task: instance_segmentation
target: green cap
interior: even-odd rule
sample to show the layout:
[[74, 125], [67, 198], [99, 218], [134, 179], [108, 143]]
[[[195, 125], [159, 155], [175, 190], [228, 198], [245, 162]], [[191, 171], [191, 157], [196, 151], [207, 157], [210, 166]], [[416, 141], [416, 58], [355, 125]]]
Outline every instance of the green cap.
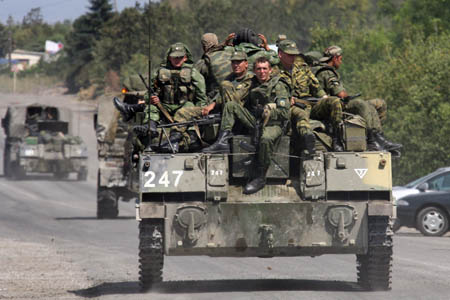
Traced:
[[243, 51], [239, 50], [235, 50], [237, 51], [234, 51], [230, 59], [232, 61], [240, 61], [247, 60], [247, 54]]
[[334, 45], [325, 49], [323, 56], [320, 60], [321, 62], [325, 62], [331, 59], [332, 57], [337, 56], [341, 56], [343, 51], [342, 50], [339, 46]]
[[299, 49], [298, 49], [296, 44], [294, 41], [285, 39], [287, 40], [284, 40], [280, 41], [279, 46], [278, 46], [280, 50], [288, 54], [293, 55], [299, 55], [300, 53]]
[[169, 54], [170, 57], [182, 57], [186, 55], [186, 51], [184, 45], [181, 43], [176, 43], [171, 46], [171, 48]]

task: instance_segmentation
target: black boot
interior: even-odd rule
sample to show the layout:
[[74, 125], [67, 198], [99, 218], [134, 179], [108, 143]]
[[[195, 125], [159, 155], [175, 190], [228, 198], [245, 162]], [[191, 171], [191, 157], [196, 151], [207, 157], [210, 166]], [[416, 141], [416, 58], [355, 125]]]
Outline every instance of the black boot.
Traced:
[[188, 148], [190, 152], [195, 151], [196, 151], [202, 147], [202, 144], [196, 132], [194, 131], [188, 131], [190, 141], [189, 142]]
[[243, 193], [246, 194], [251, 194], [255, 193], [260, 190], [265, 186], [266, 182], [266, 175], [267, 169], [266, 169], [262, 167], [258, 167], [258, 176], [249, 182], [244, 188]]
[[[161, 144], [160, 148], [161, 152], [178, 153], [179, 151], [179, 144], [182, 139], [183, 135], [182, 133], [178, 131], [172, 130], [170, 133], [169, 141], [166, 141]], [[170, 140], [170, 144], [169, 142]], [[172, 144], [172, 148], [171, 146]]]
[[332, 137], [332, 148], [333, 152], [343, 152], [344, 150], [344, 148], [342, 144], [341, 139], [340, 131], [338, 127], [334, 127], [336, 128], [333, 128]]
[[114, 105], [119, 112], [120, 112], [125, 122], [130, 120], [135, 114], [137, 112], [143, 112], [145, 108], [145, 104], [128, 104], [124, 103], [119, 99], [115, 96], [113, 100]]
[[375, 141], [379, 144], [382, 149], [387, 151], [396, 150], [402, 148], [402, 145], [388, 141], [384, 136], [382, 132], [373, 130], [373, 133]]
[[150, 121], [150, 127], [148, 124], [142, 125], [136, 125], [133, 127], [133, 131], [135, 132], [137, 136], [144, 137], [148, 136], [150, 132], [150, 137], [152, 138], [158, 135], [156, 124], [154, 121]]
[[315, 137], [314, 133], [310, 132], [309, 132], [303, 136], [304, 142], [304, 149], [305, 159], [311, 159], [314, 157], [315, 151]]
[[229, 153], [230, 151], [229, 139], [233, 136], [231, 130], [226, 130], [224, 131], [220, 130], [216, 142], [210, 146], [203, 149], [202, 152], [205, 153]]
[[374, 131], [373, 129], [368, 129], [367, 132], [367, 150], [370, 151], [381, 151], [383, 150], [378, 142], [375, 140]]

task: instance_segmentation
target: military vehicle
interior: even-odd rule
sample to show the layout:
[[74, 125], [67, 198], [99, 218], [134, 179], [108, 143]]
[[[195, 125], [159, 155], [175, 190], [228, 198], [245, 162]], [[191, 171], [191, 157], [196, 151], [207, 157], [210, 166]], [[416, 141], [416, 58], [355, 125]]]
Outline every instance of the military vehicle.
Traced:
[[71, 173], [77, 173], [77, 180], [87, 180], [87, 148], [81, 137], [74, 135], [72, 113], [68, 108], [43, 105], [35, 102], [35, 104], [17, 104], [8, 106], [6, 114], [2, 122], [6, 137], [4, 153], [4, 176], [11, 179], [24, 179], [28, 173], [52, 173], [56, 179], [67, 179]]
[[[99, 219], [108, 218], [117, 218], [119, 211], [118, 201], [123, 201], [127, 202], [137, 197], [137, 195], [129, 190], [128, 186], [129, 180], [129, 171], [130, 155], [128, 151], [130, 125], [122, 121], [119, 112], [115, 109], [113, 104], [109, 95], [104, 95], [98, 99], [98, 106], [97, 111], [94, 117], [94, 126], [96, 130], [98, 156], [99, 164], [97, 186], [97, 216]], [[126, 97], [126, 102], [130, 103], [131, 99]]]
[[392, 252], [392, 219], [395, 215], [391, 192], [391, 154], [387, 152], [366, 152], [366, 135], [364, 123], [349, 117], [342, 129], [342, 138], [347, 152], [326, 152], [328, 147], [323, 136], [317, 139], [324, 151], [318, 151], [312, 160], [293, 155], [289, 136], [282, 136], [267, 174], [267, 185], [255, 194], [243, 195], [243, 187], [251, 174], [253, 153], [245, 152], [241, 146], [243, 141], [250, 142], [250, 136], [236, 135], [231, 140], [231, 154], [176, 153], [159, 153], [145, 151], [140, 154], [138, 167], [139, 177], [139, 199], [136, 206], [137, 218], [139, 222], [139, 263], [141, 288], [146, 289], [162, 280], [164, 256], [205, 255], [215, 257], [243, 257], [316, 256], [328, 254], [356, 254], [357, 281], [365, 290], [391, 290]]

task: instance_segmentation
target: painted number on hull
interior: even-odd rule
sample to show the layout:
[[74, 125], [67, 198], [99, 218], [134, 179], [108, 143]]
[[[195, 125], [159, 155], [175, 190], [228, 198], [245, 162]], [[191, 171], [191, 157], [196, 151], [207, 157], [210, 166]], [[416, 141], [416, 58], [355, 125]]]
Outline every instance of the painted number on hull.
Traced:
[[145, 172], [144, 177], [145, 182], [144, 187], [148, 188], [152, 188], [156, 187], [156, 184], [163, 186], [167, 188], [172, 185], [174, 186], [172, 187], [177, 187], [178, 185], [183, 172], [182, 170], [175, 170], [171, 172], [173, 176], [169, 176], [169, 172], [168, 171], [164, 171], [160, 177], [156, 179], [156, 173], [153, 171], [149, 171]]

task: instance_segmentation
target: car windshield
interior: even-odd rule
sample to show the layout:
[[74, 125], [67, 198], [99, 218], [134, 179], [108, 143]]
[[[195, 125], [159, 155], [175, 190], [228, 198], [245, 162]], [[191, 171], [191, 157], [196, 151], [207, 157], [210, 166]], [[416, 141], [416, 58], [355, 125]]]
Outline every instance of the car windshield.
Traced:
[[431, 175], [429, 174], [426, 175], [409, 183], [405, 185], [405, 187], [410, 188], [412, 188], [420, 182], [425, 180], [424, 179], [429, 177]]

